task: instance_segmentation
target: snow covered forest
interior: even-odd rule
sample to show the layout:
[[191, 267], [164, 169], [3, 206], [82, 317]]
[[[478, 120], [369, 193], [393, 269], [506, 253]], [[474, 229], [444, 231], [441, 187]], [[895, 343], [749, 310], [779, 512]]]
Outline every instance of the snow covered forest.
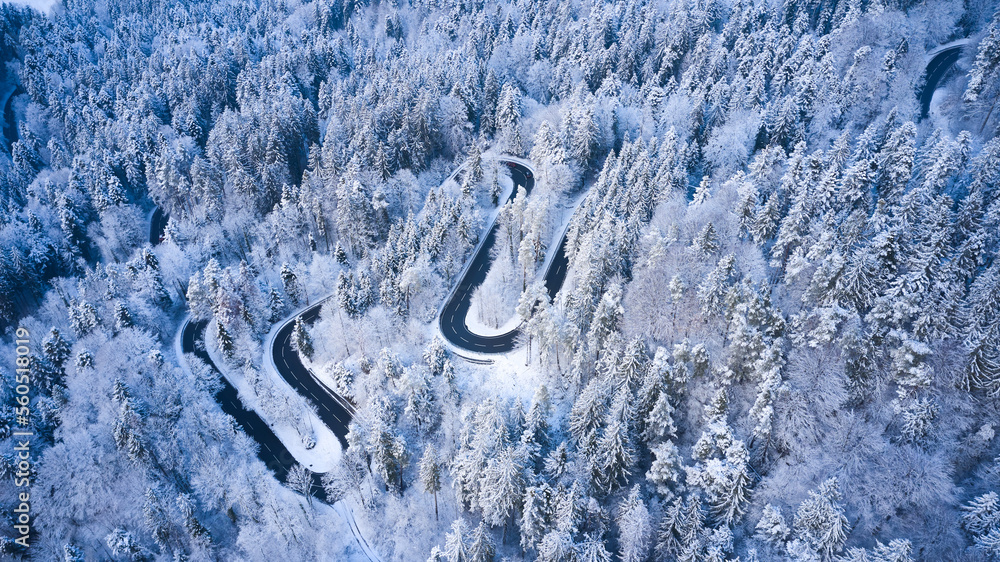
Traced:
[[[461, 562], [837, 561], [1000, 560], [1000, 110], [1000, 12], [992, 0], [288, 0], [61, 0], [44, 14], [13, 4], [0, 4], [0, 107], [4, 121], [0, 155], [0, 474], [0, 557], [13, 560], [329, 560]], [[491, 264], [464, 321], [475, 333], [496, 334], [521, 326], [515, 351], [490, 356], [468, 352], [442, 338], [438, 316], [494, 220], [498, 226]], [[351, 412], [341, 445], [318, 403], [279, 376], [268, 346], [287, 321], [293, 353]], [[296, 462], [287, 475], [262, 461], [261, 437], [226, 413], [217, 396], [226, 385], [277, 434]], [[16, 541], [16, 431], [31, 430], [31, 546]], [[30, 333], [30, 421], [15, 418], [18, 326]], [[920, 96], [936, 48], [961, 45], [923, 117]], [[568, 274], [554, 299], [541, 280], [564, 232]], [[196, 356], [182, 340], [187, 319], [207, 325]], [[518, 186], [508, 157], [531, 164], [532, 192]], [[162, 234], [149, 225], [154, 208], [168, 218]], [[298, 313], [319, 302], [318, 318], [305, 322]]]

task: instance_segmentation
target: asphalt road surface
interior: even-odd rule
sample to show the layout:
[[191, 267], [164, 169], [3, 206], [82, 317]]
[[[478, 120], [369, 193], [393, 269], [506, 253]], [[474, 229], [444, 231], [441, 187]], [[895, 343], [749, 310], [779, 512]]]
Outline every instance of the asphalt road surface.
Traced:
[[150, 244], [155, 245], [159, 244], [162, 240], [169, 217], [170, 216], [163, 212], [161, 208], [156, 207], [151, 218], [149, 240]]
[[[511, 351], [515, 347], [520, 331], [519, 327], [504, 334], [492, 336], [483, 336], [472, 333], [464, 322], [471, 305], [471, 298], [475, 291], [484, 281], [490, 266], [492, 248], [496, 242], [498, 226], [495, 221], [489, 231], [484, 242], [474, 257], [464, 276], [442, 311], [439, 320], [440, 329], [444, 337], [452, 344], [459, 348], [480, 353], [493, 354]], [[564, 282], [568, 267], [568, 259], [565, 252], [566, 240], [564, 235], [544, 277], [544, 281], [550, 297], [554, 298]], [[510, 167], [511, 177], [515, 185], [507, 201], [511, 201], [516, 195], [519, 186], [524, 186], [526, 193], [530, 193], [534, 185], [534, 179], [531, 171], [525, 166], [512, 162], [502, 162]]]
[[19, 83], [7, 98], [3, 110], [3, 135], [7, 143], [8, 151], [12, 147], [13, 143], [19, 139], [19, 135], [13, 107], [14, 98], [18, 95], [24, 93], [23, 87]]
[[[182, 333], [182, 352], [192, 353], [215, 371], [222, 383], [222, 389], [216, 394], [215, 398], [225, 412], [236, 420], [237, 424], [258, 444], [258, 457], [274, 474], [280, 482], [285, 483], [290, 469], [296, 464], [295, 459], [274, 433], [266, 422], [253, 411], [244, 408], [239, 398], [237, 391], [219, 371], [202, 345], [198, 346], [195, 342], [204, 342], [206, 322], [185, 322]], [[312, 495], [325, 501], [326, 495], [321, 482], [321, 474], [314, 472]]]
[[[291, 337], [294, 327], [294, 321], [289, 321], [279, 329], [273, 342], [272, 355], [277, 370], [285, 380], [300, 394], [310, 400], [316, 408], [320, 418], [336, 435], [345, 450], [348, 446], [346, 438], [353, 408], [345, 399], [320, 383], [302, 363], [297, 352], [292, 346]], [[298, 315], [305, 324], [312, 324], [318, 317], [323, 303], [319, 302]]]
[[921, 118], [925, 118], [929, 115], [929, 111], [934, 92], [945, 75], [960, 57], [961, 53], [962, 45], [957, 45], [942, 51], [933, 57], [927, 66], [925, 73], [926, 79], [923, 88], [918, 96], [921, 106]]

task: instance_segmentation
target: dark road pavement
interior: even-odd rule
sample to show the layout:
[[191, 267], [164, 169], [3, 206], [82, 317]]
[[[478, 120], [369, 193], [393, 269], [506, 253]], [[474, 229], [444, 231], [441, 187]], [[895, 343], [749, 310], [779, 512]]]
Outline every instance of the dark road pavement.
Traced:
[[918, 96], [921, 106], [921, 118], [925, 118], [929, 115], [929, 111], [934, 92], [945, 75], [959, 59], [961, 55], [962, 45], [957, 45], [942, 51], [934, 56], [928, 64], [925, 73], [926, 78], [924, 86]]
[[[182, 330], [181, 341], [183, 353], [192, 353], [215, 371], [222, 384], [222, 388], [214, 397], [225, 413], [234, 418], [243, 431], [258, 444], [258, 457], [276, 477], [280, 482], [285, 483], [290, 469], [296, 464], [295, 459], [274, 433], [269, 426], [256, 412], [244, 408], [237, 391], [219, 371], [202, 345], [195, 344], [204, 341], [206, 325], [206, 321], [194, 322], [185, 322]], [[324, 501], [326, 496], [321, 482], [319, 473], [314, 473], [312, 495]]]
[[[439, 324], [442, 334], [450, 343], [459, 348], [480, 353], [493, 354], [511, 351], [516, 346], [520, 327], [504, 334], [492, 336], [483, 336], [472, 333], [466, 325], [465, 320], [471, 304], [472, 295], [485, 279], [490, 267], [492, 249], [496, 241], [498, 225], [495, 221], [485, 239], [449, 300], [443, 309], [439, 318]], [[565, 234], [560, 241], [557, 251], [544, 275], [544, 282], [550, 298], [555, 298], [565, 279], [568, 266], [568, 259], [565, 252], [566, 242]], [[516, 195], [519, 186], [523, 186], [529, 195], [534, 185], [534, 178], [530, 169], [518, 163], [510, 162], [502, 162], [510, 167], [512, 179], [515, 185], [506, 202], [512, 201]]]
[[19, 138], [18, 128], [13, 107], [14, 100], [19, 95], [25, 93], [23, 88], [19, 83], [11, 94], [7, 98], [4, 104], [3, 111], [3, 134], [8, 151]]
[[162, 209], [157, 206], [152, 215], [150, 223], [149, 243], [155, 246], [160, 243], [164, 235], [165, 229], [169, 216], [162, 211]]
[[[319, 382], [300, 360], [298, 352], [292, 346], [291, 337], [294, 327], [294, 320], [289, 320], [278, 331], [273, 341], [272, 354], [276, 369], [286, 382], [314, 405], [322, 421], [334, 432], [344, 449], [348, 447], [346, 438], [353, 408], [348, 401]], [[302, 312], [299, 316], [305, 324], [311, 324], [318, 318], [323, 302], [321, 301]]]

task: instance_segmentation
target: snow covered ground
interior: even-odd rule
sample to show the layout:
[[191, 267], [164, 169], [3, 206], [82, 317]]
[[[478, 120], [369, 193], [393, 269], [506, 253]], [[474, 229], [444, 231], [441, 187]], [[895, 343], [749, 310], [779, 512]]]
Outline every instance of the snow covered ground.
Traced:
[[471, 306], [468, 312], [465, 321], [467, 327], [475, 334], [486, 336], [491, 336], [505, 334], [517, 328], [521, 321], [516, 314], [512, 316], [502, 325], [498, 328], [494, 328], [486, 324], [480, 320], [477, 307]]
[[338, 559], [347, 562], [378, 562], [379, 558], [374, 553], [368, 544], [360, 542], [356, 526], [353, 522], [353, 515], [351, 507], [339, 502], [332, 506], [316, 500], [308, 502], [304, 496], [295, 492], [284, 486], [279, 486], [278, 496], [288, 505], [296, 505], [302, 510], [312, 514], [310, 518], [318, 528], [323, 530], [325, 545], [324, 552], [329, 555], [336, 553]]
[[25, 5], [45, 14], [51, 13], [52, 9], [59, 3], [58, 0], [5, 0], [11, 3]]
[[507, 354], [491, 356], [495, 362], [487, 367], [473, 366], [463, 383], [467, 388], [474, 389], [485, 396], [497, 396], [505, 398], [517, 398], [527, 407], [537, 387], [543, 380], [537, 365], [525, 366], [526, 347], [521, 347]]

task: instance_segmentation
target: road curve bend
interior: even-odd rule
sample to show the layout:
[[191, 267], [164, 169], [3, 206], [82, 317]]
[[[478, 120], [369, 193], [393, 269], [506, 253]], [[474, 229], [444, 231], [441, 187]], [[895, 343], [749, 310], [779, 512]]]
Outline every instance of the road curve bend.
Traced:
[[963, 48], [968, 43], [967, 42], [957, 42], [935, 51], [933, 55], [928, 62], [925, 71], [925, 80], [918, 97], [921, 107], [921, 119], [928, 117], [933, 95], [944, 76], [959, 59]]
[[156, 206], [153, 211], [150, 218], [150, 226], [149, 243], [154, 246], [160, 243], [164, 239], [165, 230], [169, 217], [159, 206]]
[[351, 420], [355, 411], [354, 406], [349, 401], [321, 382], [303, 363], [297, 351], [293, 346], [291, 338], [296, 319], [300, 319], [306, 324], [312, 324], [318, 317], [326, 298], [288, 318], [276, 332], [269, 344], [270, 358], [265, 357], [265, 363], [272, 365], [287, 383], [315, 406], [322, 421], [334, 432], [344, 449], [348, 447], [346, 438]]
[[[244, 407], [235, 388], [226, 378], [214, 363], [205, 349], [204, 342], [206, 321], [193, 322], [186, 316], [177, 337], [176, 347], [182, 366], [187, 366], [185, 354], [193, 354], [215, 371], [223, 387], [216, 393], [215, 398], [225, 413], [233, 417], [237, 423], [258, 445], [257, 456], [282, 484], [287, 484], [288, 473], [297, 461], [276, 435], [267, 423], [254, 411]], [[361, 551], [370, 562], [381, 562], [380, 557], [363, 535], [355, 520], [352, 510], [343, 502], [335, 502], [332, 506], [344, 519]], [[323, 503], [329, 503], [322, 481], [323, 473], [313, 472], [312, 477], [312, 485], [309, 493]], [[342, 435], [336, 434], [346, 448]]]
[[[495, 218], [486, 236], [464, 270], [460, 280], [453, 289], [439, 315], [439, 328], [444, 338], [457, 348], [482, 354], [495, 354], [508, 352], [515, 349], [521, 326], [503, 334], [487, 336], [472, 333], [465, 321], [470, 308], [472, 296], [477, 288], [483, 283], [489, 270], [492, 249], [495, 243], [499, 226]], [[557, 250], [544, 275], [544, 282], [550, 298], [554, 299], [565, 279], [568, 267], [568, 259], [566, 255], [566, 232], [559, 241]], [[509, 167], [514, 186], [505, 203], [513, 200], [522, 185], [528, 195], [534, 186], [534, 172], [525, 161], [501, 158], [500, 163]]]
[[[285, 482], [289, 471], [296, 463], [295, 459], [266, 422], [255, 411], [244, 408], [236, 389], [222, 374], [205, 349], [204, 340], [207, 321], [194, 322], [187, 318], [182, 322], [178, 345], [179, 358], [183, 366], [187, 366], [186, 354], [192, 354], [203, 362], [216, 373], [222, 384], [221, 388], [214, 397], [225, 413], [233, 417], [237, 423], [258, 445], [258, 457], [281, 482]], [[319, 473], [314, 475], [314, 494], [321, 499], [325, 499]]]
[[[214, 371], [222, 385], [214, 397], [224, 412], [233, 418], [241, 429], [258, 445], [257, 456], [282, 484], [286, 484], [290, 470], [298, 463], [293, 456], [270, 427], [255, 411], [245, 408], [236, 389], [226, 378], [207, 352], [204, 341], [207, 321], [192, 322], [189, 316], [185, 316], [177, 333], [175, 344], [175, 351], [181, 366], [190, 369], [186, 355], [192, 354]], [[370, 562], [381, 562], [380, 557], [361, 532], [350, 507], [342, 501], [331, 505], [346, 521], [358, 546]], [[168, 217], [157, 207], [151, 217], [150, 234], [150, 243], [154, 245], [160, 243]], [[329, 503], [322, 481], [323, 473], [314, 472], [309, 493], [323, 503]], [[337, 425], [331, 425], [324, 413], [330, 413], [320, 406], [320, 416], [332, 429], [346, 449], [346, 427], [350, 420], [350, 415], [340, 418], [346, 420]], [[302, 313], [312, 322], [318, 314], [321, 302]], [[289, 356], [284, 353], [278, 357], [287, 357], [290, 364], [293, 360], [301, 365], [296, 352]], [[286, 327], [289, 333], [293, 322], [282, 326], [279, 336]], [[282, 341], [290, 345], [287, 339], [275, 338], [275, 342]], [[349, 402], [343, 401], [346, 407], [350, 408]], [[303, 391], [297, 385], [296, 390]]]

